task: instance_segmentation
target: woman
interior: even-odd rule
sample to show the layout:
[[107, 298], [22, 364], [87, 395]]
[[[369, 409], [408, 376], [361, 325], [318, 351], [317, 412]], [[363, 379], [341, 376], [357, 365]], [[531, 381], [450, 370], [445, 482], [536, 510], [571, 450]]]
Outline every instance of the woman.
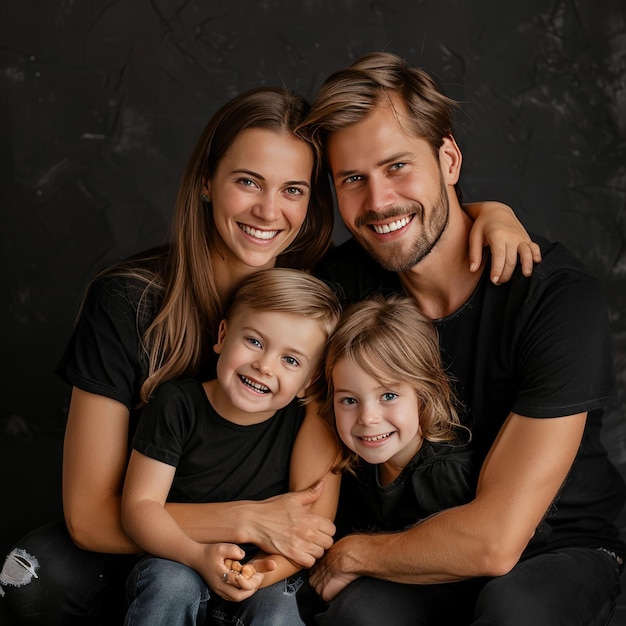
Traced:
[[[73, 335], [57, 371], [73, 387], [65, 437], [63, 467], [63, 502], [65, 522], [37, 530], [20, 541], [5, 562], [11, 573], [0, 578], [7, 603], [18, 615], [46, 624], [105, 623], [124, 612], [123, 583], [140, 550], [123, 531], [120, 520], [120, 501], [131, 436], [141, 409], [158, 383], [187, 374], [206, 380], [214, 375], [212, 348], [220, 320], [232, 293], [242, 279], [256, 270], [277, 265], [309, 270], [331, 244], [332, 206], [326, 181], [321, 175], [310, 145], [292, 133], [309, 109], [304, 99], [284, 89], [261, 88], [248, 91], [226, 104], [212, 117], [195, 146], [183, 174], [174, 214], [171, 246], [131, 260], [99, 275], [90, 285]], [[308, 505], [322, 496], [323, 486], [258, 502], [168, 505], [168, 510], [189, 535], [202, 542], [252, 543], [269, 553], [279, 553], [303, 567], [310, 567], [331, 543], [334, 527], [328, 519], [311, 513]], [[470, 262], [479, 265], [484, 229], [494, 247], [494, 264], [503, 280], [513, 269], [519, 252], [525, 273], [531, 269], [534, 246], [508, 208], [491, 204], [480, 216], [489, 215], [483, 227], [479, 221], [474, 229]]]

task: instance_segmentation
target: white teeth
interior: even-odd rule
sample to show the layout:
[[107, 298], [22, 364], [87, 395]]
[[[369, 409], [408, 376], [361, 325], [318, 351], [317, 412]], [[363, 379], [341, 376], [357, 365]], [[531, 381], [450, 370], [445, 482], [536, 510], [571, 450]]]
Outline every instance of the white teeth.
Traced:
[[368, 442], [374, 442], [382, 440], [387, 438], [391, 436], [391, 433], [386, 433], [381, 435], [373, 437], [364, 437], [366, 436], [361, 437], [362, 440]]
[[278, 230], [266, 231], [255, 229], [245, 224], [241, 224], [240, 227], [245, 233], [255, 238], [265, 240], [273, 239], [277, 235], [279, 231]]
[[381, 225], [377, 225], [375, 224], [371, 226], [377, 234], [384, 234], [395, 231], [407, 225], [411, 221], [411, 217], [404, 217], [400, 219], [389, 224]]
[[250, 379], [244, 376], [239, 376], [242, 382], [256, 391], [263, 394], [270, 393], [270, 389], [266, 386], [259, 383], [257, 383]]

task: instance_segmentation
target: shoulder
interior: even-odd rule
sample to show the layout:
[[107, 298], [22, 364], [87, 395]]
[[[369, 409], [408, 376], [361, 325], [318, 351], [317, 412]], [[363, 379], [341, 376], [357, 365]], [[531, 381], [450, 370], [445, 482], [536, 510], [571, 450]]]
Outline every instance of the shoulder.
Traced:
[[157, 305], [161, 298], [163, 281], [162, 276], [166, 255], [162, 250], [159, 254], [149, 251], [111, 266], [98, 273], [92, 280], [88, 286], [84, 305], [106, 309], [109, 313], [124, 311], [130, 307], [135, 311], [141, 306], [152, 309]]
[[397, 274], [384, 269], [370, 256], [354, 238], [350, 238], [345, 242], [331, 249], [313, 271], [316, 275], [330, 284], [337, 292], [345, 305], [352, 303], [377, 292], [390, 293], [402, 290]]
[[192, 400], [206, 397], [202, 384], [199, 380], [189, 377], [181, 377], [174, 379], [165, 381], [157, 386], [154, 391], [151, 400], [166, 401], [180, 399], [187, 399]]

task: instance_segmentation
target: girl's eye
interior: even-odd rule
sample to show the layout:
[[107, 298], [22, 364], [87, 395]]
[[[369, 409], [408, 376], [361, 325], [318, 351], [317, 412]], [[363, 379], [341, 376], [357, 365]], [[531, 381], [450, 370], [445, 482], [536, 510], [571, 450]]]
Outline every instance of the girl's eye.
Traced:
[[286, 356], [285, 355], [284, 360], [288, 365], [292, 366], [296, 366], [296, 367], [300, 365], [300, 362], [294, 357], [290, 356]]
[[356, 399], [352, 397], [343, 397], [339, 399], [339, 404], [349, 405], [347, 406], [353, 405], [357, 403]]
[[387, 392], [382, 395], [382, 399], [385, 401], [389, 401], [393, 400], [398, 397], [398, 394], [391, 392]]
[[262, 348], [262, 344], [261, 341], [254, 337], [247, 337], [246, 336], [245, 341], [251, 345], [257, 348]]

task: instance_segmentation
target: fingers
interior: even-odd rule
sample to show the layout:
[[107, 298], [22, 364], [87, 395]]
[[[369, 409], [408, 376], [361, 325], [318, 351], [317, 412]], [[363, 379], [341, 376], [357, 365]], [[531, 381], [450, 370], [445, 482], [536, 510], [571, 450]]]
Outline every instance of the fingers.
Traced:
[[318, 500], [322, 493], [324, 484], [322, 480], [321, 480], [316, 483], [310, 487], [301, 491], [295, 493], [299, 494], [300, 500], [302, 505], [309, 505], [313, 503]]
[[490, 278], [494, 284], [501, 284], [509, 281], [519, 261], [523, 275], [527, 277], [531, 276], [535, 265], [541, 261], [541, 254], [540, 247], [533, 241], [519, 243], [516, 249], [508, 246], [496, 249], [492, 251], [492, 260], [491, 265]]
[[492, 257], [490, 274], [490, 278], [493, 283], [497, 285], [508, 281], [510, 278], [517, 264], [517, 250], [506, 246], [498, 246], [492, 250]]
[[484, 235], [482, 229], [479, 229], [478, 225], [476, 225], [470, 230], [469, 243], [469, 255], [470, 271], [474, 272], [478, 270], [482, 264], [484, 244]]

